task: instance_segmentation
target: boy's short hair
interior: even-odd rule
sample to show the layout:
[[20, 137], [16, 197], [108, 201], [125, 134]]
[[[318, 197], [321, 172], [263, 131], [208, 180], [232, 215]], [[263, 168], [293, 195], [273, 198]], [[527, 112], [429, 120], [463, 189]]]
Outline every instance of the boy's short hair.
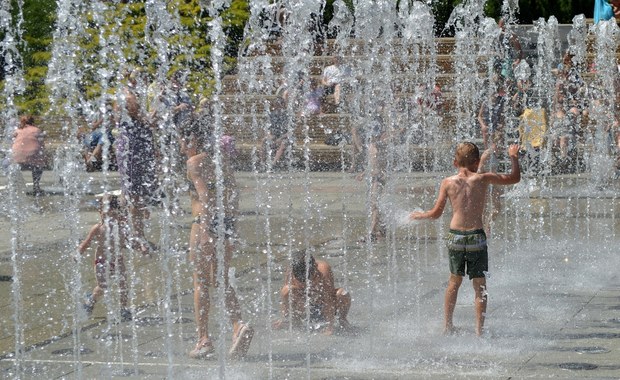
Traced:
[[455, 158], [456, 162], [459, 167], [468, 167], [476, 163], [480, 160], [480, 155], [478, 147], [474, 143], [470, 142], [462, 142], [457, 145], [456, 150]]
[[[301, 282], [306, 282], [306, 251], [299, 251], [294, 253], [292, 259], [291, 268], [293, 277], [294, 277]], [[308, 271], [309, 277], [313, 272], [316, 265], [315, 260], [311, 254], [309, 254], [309, 260], [310, 270]]]

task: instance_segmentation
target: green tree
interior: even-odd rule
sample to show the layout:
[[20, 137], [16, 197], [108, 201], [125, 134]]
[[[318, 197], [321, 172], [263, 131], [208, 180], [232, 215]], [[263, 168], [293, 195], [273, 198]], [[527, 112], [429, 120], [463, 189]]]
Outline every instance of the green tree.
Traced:
[[[164, 25], [164, 35], [167, 45], [162, 52], [162, 44], [156, 45], [150, 37], [154, 27], [163, 27], [148, 20], [145, 0], [131, 2], [101, 2], [108, 7], [103, 15], [94, 10], [80, 15], [85, 32], [78, 36], [81, 53], [75, 60], [79, 68], [81, 97], [87, 99], [99, 96], [103, 88], [110, 87], [113, 83], [102, 83], [98, 70], [120, 62], [144, 68], [151, 74], [156, 73], [163, 60], [169, 61], [168, 72], [185, 69], [190, 72], [189, 85], [196, 90], [209, 91], [212, 78], [210, 67], [210, 42], [208, 38], [208, 24], [212, 19], [201, 6], [199, 0], [176, 0], [165, 2], [170, 18], [176, 25]], [[23, 0], [22, 42], [19, 46], [27, 89], [17, 102], [19, 107], [26, 112], [40, 114], [49, 110], [49, 89], [46, 84], [56, 21], [56, 0]], [[228, 38], [225, 61], [228, 68], [234, 66], [239, 44], [242, 39], [244, 27], [250, 13], [247, 0], [233, 0], [228, 8], [220, 10], [224, 30]], [[18, 0], [12, 0], [13, 27], [16, 31], [19, 15]], [[104, 57], [100, 53], [102, 49], [102, 38], [105, 44], [117, 47], [112, 56]]]
[[[201, 8], [204, 0], [173, 0], [165, 2], [168, 13], [178, 20], [180, 27], [165, 36], [167, 48], [163, 49], [153, 43], [148, 34], [153, 32], [146, 13], [146, 0], [131, 1], [111, 1], [99, 2], [108, 5], [108, 14], [98, 18], [106, 22], [99, 22], [93, 13], [83, 15], [86, 33], [79, 42], [84, 53], [79, 58], [82, 80], [79, 87], [86, 99], [100, 95], [103, 87], [97, 72], [101, 65], [101, 38], [109, 39], [104, 44], [117, 43], [119, 56], [113, 58], [145, 68], [152, 74], [156, 73], [163, 60], [169, 61], [169, 71], [186, 69], [190, 72], [189, 85], [197, 91], [208, 92], [211, 87], [213, 74], [210, 70], [210, 58], [209, 23], [212, 19], [206, 10]], [[23, 0], [23, 13], [22, 36], [24, 43], [19, 45], [23, 66], [26, 89], [23, 95], [17, 99], [18, 105], [24, 110], [35, 114], [45, 112], [49, 107], [49, 89], [45, 83], [51, 52], [52, 37], [55, 27], [57, 0]], [[553, 14], [560, 23], [571, 23], [574, 16], [580, 13], [592, 18], [593, 4], [590, 0], [519, 0], [519, 23], [526, 24], [541, 17], [547, 19]], [[225, 32], [228, 39], [225, 54], [225, 72], [234, 67], [245, 25], [249, 17], [249, 0], [232, 0], [228, 8], [219, 10]], [[437, 36], [443, 34], [445, 24], [455, 6], [464, 0], [431, 0], [430, 4], [435, 15]], [[488, 0], [485, 7], [486, 16], [500, 17], [503, 0]], [[325, 25], [331, 20], [334, 0], [326, 0], [323, 18]], [[13, 27], [17, 28], [20, 0], [11, 0]], [[353, 10], [354, 0], [345, 0], [346, 4]], [[119, 39], [114, 42], [112, 36]], [[0, 81], [3, 73], [0, 69]]]
[[462, 1], [456, 0], [436, 0], [431, 3], [431, 7], [435, 18], [435, 35], [440, 36], [445, 35], [446, 32], [445, 27], [448, 20], [455, 6]]
[[[547, 1], [527, 0], [519, 0], [519, 12], [517, 16], [519, 24], [530, 24], [541, 17], [547, 19], [551, 16], [555, 16], [560, 24], [571, 24], [573, 17], [579, 14], [584, 14], [586, 18], [593, 18], [593, 12], [594, 2], [590, 0], [551, 0]], [[485, 6], [485, 9], [488, 16], [496, 18], [500, 16], [503, 0], [488, 0]]]
[[[88, 97], [97, 96], [101, 90], [101, 84], [96, 75], [96, 69], [102, 65], [101, 60], [107, 58], [99, 56], [97, 52], [101, 47], [101, 37], [113, 41], [113, 36], [118, 39], [115, 43], [121, 52], [122, 60], [129, 65], [145, 68], [149, 74], [156, 75], [163, 68], [167, 74], [179, 70], [184, 70], [190, 73], [188, 80], [188, 86], [198, 92], [208, 92], [213, 78], [210, 61], [209, 23], [213, 20], [205, 9], [201, 9], [199, 0], [176, 0], [166, 3], [166, 9], [161, 9], [149, 19], [148, 11], [144, 2], [120, 4], [110, 8], [102, 24], [95, 23], [95, 18], [91, 14], [87, 38], [81, 41], [86, 52], [84, 66], [92, 68], [88, 75], [86, 87]], [[219, 10], [224, 30], [228, 38], [226, 52], [226, 64], [233, 66], [245, 24], [249, 16], [249, 9], [246, 1], [234, 0], [227, 9]]]
[[[52, 35], [54, 27], [54, 18], [56, 7], [56, 0], [24, 0], [22, 4], [23, 21], [21, 25], [22, 41], [18, 46], [22, 60], [21, 62], [26, 86], [24, 94], [17, 98], [17, 104], [21, 108], [35, 114], [41, 113], [48, 105], [47, 97], [48, 93], [45, 83], [45, 79], [47, 72], [47, 64], [50, 58], [49, 47], [52, 41]], [[12, 15], [11, 19], [13, 29], [18, 32], [18, 24], [21, 20], [19, 13], [20, 9], [18, 1], [12, 0], [11, 5]]]

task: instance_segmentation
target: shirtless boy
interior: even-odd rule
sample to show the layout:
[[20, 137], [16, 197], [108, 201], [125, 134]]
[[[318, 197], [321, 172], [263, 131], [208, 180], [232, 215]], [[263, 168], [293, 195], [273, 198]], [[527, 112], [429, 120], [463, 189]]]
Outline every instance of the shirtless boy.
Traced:
[[284, 285], [281, 291], [281, 310], [283, 319], [277, 321], [272, 325], [276, 329], [281, 329], [288, 325], [285, 320], [289, 318], [293, 327], [302, 327], [306, 316], [306, 286], [310, 286], [308, 290], [310, 319], [310, 323], [324, 324], [323, 331], [324, 335], [333, 335], [335, 323], [337, 317], [340, 329], [348, 329], [350, 325], [346, 318], [351, 304], [351, 295], [343, 288], [335, 288], [333, 274], [330, 266], [325, 260], [315, 260], [311, 254], [308, 259], [308, 267], [306, 263], [306, 254], [298, 251], [294, 256], [290, 267], [285, 277]]
[[431, 210], [423, 212], [413, 212], [409, 215], [411, 220], [430, 219], [438, 219], [442, 214], [449, 198], [453, 212], [447, 242], [450, 260], [450, 276], [445, 295], [445, 318], [444, 333], [449, 334], [454, 332], [453, 315], [458, 293], [463, 277], [467, 273], [472, 280], [475, 294], [476, 330], [478, 336], [482, 335], [483, 327], [487, 304], [486, 281], [485, 274], [488, 270], [487, 239], [483, 227], [483, 214], [488, 185], [510, 185], [520, 182], [520, 169], [518, 159], [519, 145], [512, 145], [507, 149], [512, 165], [511, 174], [500, 174], [491, 172], [479, 173], [480, 154], [476, 145], [470, 142], [464, 142], [457, 145], [454, 164], [459, 169], [457, 174], [444, 179], [441, 183], [438, 197], [434, 206]]

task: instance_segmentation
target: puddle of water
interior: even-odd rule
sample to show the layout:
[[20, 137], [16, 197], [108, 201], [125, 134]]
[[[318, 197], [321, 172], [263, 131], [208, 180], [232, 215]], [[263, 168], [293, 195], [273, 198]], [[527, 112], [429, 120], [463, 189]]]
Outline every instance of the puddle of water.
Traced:
[[[74, 351], [74, 348], [61, 348], [63, 349], [58, 349], [51, 352], [51, 355], [58, 356], [69, 356], [73, 355]], [[88, 348], [84, 347], [80, 349], [80, 354], [84, 355], [93, 353], [93, 350], [92, 350]]]
[[577, 347], [573, 350], [581, 354], [597, 354], [608, 353], [611, 351], [610, 350], [603, 347]]
[[597, 368], [598, 368], [598, 366], [593, 364], [587, 363], [582, 363], [570, 362], [568, 363], [562, 363], [558, 365], [559, 367], [563, 369], [574, 370], [593, 370]]

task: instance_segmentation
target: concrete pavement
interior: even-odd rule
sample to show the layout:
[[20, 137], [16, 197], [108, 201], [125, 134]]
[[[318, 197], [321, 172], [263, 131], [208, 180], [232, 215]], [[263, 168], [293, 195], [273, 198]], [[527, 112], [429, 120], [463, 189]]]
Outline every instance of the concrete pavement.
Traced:
[[[187, 200], [181, 192], [177, 207], [169, 200], [153, 208], [148, 234], [162, 248], [153, 259], [130, 255], [133, 322], [114, 322], [114, 297], [97, 307], [91, 319], [82, 314], [74, 301], [94, 286], [90, 257], [76, 264], [70, 259], [76, 243], [97, 219], [92, 194], [118, 188], [117, 174], [83, 173], [77, 182], [85, 185], [72, 195], [64, 195], [66, 187], [54, 183], [54, 172], [45, 172], [43, 188], [51, 193], [38, 199], [23, 195], [10, 207], [4, 202], [0, 222], [0, 274], [6, 281], [0, 281], [1, 350], [0, 373], [2, 378], [137, 378], [318, 379], [575, 378], [620, 379], [620, 278], [617, 274], [620, 206], [617, 198], [618, 182], [605, 185], [610, 191], [597, 191], [588, 186], [588, 177], [570, 176], [553, 178], [545, 184], [528, 179], [502, 198], [503, 211], [492, 229], [487, 334], [481, 339], [475, 337], [471, 282], [464, 281], [454, 317], [461, 333], [442, 337], [443, 295], [448, 275], [446, 252], [440, 238], [446, 230], [449, 213], [438, 221], [405, 226], [398, 225], [405, 210], [431, 207], [441, 173], [393, 174], [381, 207], [391, 224], [389, 238], [379, 243], [357, 243], [367, 226], [366, 185], [343, 173], [237, 173], [241, 196], [240, 240], [235, 258], [235, 284], [245, 320], [257, 330], [247, 357], [237, 363], [224, 358], [230, 343], [229, 326], [216, 301], [212, 313], [210, 332], [218, 342], [218, 352], [209, 360], [191, 360], [186, 355], [195, 343], [190, 271], [186, 253], [190, 219]], [[329, 336], [301, 331], [272, 331], [269, 327], [278, 310], [278, 292], [289, 253], [305, 248], [332, 264], [338, 286], [344, 286], [354, 295], [350, 318], [354, 332]], [[18, 207], [21, 223], [10, 222], [8, 215]]]

